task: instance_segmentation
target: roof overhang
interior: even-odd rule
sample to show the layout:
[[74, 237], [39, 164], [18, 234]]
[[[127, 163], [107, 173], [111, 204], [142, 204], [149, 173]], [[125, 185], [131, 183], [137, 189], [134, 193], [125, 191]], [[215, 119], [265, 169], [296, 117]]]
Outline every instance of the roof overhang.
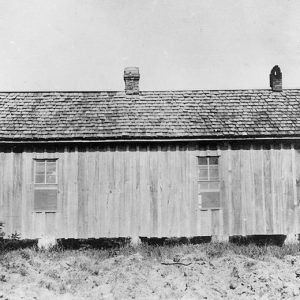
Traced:
[[39, 140], [0, 140], [0, 144], [44, 144], [86, 144], [91, 143], [95, 144], [108, 143], [164, 143], [168, 142], [172, 143], [181, 142], [179, 143], [186, 142], [230, 142], [237, 141], [235, 142], [258, 141], [300, 141], [300, 136], [292, 136], [276, 137], [225, 137], [203, 138], [149, 138], [127, 139], [75, 139]]

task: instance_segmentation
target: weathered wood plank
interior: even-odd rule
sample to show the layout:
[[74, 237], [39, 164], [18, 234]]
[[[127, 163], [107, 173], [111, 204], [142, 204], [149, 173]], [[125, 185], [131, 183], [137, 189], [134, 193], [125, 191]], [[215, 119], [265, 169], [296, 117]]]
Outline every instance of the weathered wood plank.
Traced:
[[264, 194], [265, 200], [266, 222], [266, 234], [270, 234], [274, 233], [274, 225], [273, 210], [274, 210], [273, 206], [274, 204], [272, 198], [272, 188], [271, 159], [271, 150], [264, 150], [263, 153], [263, 161], [264, 163], [263, 167], [264, 177], [263, 175], [264, 181]]
[[232, 175], [231, 182], [232, 202], [233, 222], [232, 233], [236, 235], [242, 235], [243, 233], [242, 228], [244, 227], [242, 226], [243, 220], [242, 210], [241, 191], [241, 184], [240, 180], [241, 176], [241, 168], [240, 155], [240, 151], [236, 150], [232, 150], [231, 154], [232, 160]]

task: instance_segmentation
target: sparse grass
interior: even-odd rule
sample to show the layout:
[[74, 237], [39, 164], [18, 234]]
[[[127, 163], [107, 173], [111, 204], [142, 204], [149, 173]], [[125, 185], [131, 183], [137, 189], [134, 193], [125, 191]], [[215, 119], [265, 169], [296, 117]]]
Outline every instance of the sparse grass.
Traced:
[[[65, 250], [61, 247], [55, 247], [49, 250], [39, 250], [35, 247], [8, 251], [0, 251], [0, 283], [14, 285], [17, 279], [20, 286], [34, 282], [37, 292], [45, 291], [56, 294], [64, 294], [68, 293], [74, 295], [95, 289], [95, 300], [99, 295], [98, 289], [104, 289], [108, 286], [113, 290], [119, 283], [119, 292], [114, 291], [117, 298], [123, 295], [120, 291], [124, 288], [128, 296], [134, 290], [140, 296], [150, 295], [154, 290], [158, 293], [164, 289], [169, 293], [176, 291], [177, 295], [167, 294], [181, 298], [187, 286], [193, 285], [195, 289], [199, 288], [199, 294], [203, 288], [202, 283], [206, 282], [206, 276], [214, 271], [217, 277], [216, 282], [222, 281], [224, 276], [230, 277], [233, 269], [242, 274], [235, 277], [245, 280], [246, 276], [253, 284], [251, 276], [255, 276], [255, 280], [265, 280], [268, 276], [261, 275], [262, 266], [268, 266], [277, 277], [277, 266], [286, 266], [287, 274], [296, 280], [295, 273], [291, 274], [291, 267], [300, 268], [300, 247], [297, 243], [280, 246], [274, 246], [268, 245], [258, 246], [254, 244], [242, 245], [231, 243], [206, 243], [195, 245], [191, 244], [175, 245], [154, 245], [142, 244], [136, 247], [128, 245], [116, 248], [106, 249], [91, 249]], [[176, 266], [164, 265], [167, 261], [176, 262], [178, 257], [192, 261], [191, 266]], [[141, 294], [140, 285], [142, 285], [145, 292], [150, 294]], [[285, 256], [293, 256], [286, 260]], [[224, 289], [229, 288], [227, 285], [222, 287]], [[166, 294], [160, 294], [163, 299]], [[251, 273], [254, 269], [256, 276]], [[256, 291], [259, 293], [260, 286]], [[277, 286], [276, 281], [273, 286]], [[184, 282], [184, 286], [179, 285]]]
[[118, 254], [126, 256], [137, 253], [140, 253], [143, 257], [159, 259], [171, 258], [175, 255], [179, 253], [184, 255], [199, 252], [203, 253], [209, 258], [221, 257], [232, 252], [237, 255], [241, 255], [255, 259], [261, 259], [266, 256], [272, 256], [281, 259], [288, 255], [300, 255], [300, 244], [289, 244], [281, 246], [266, 245], [258, 246], [254, 244], [244, 245], [238, 245], [231, 243], [204, 243], [206, 244], [192, 245], [158, 246], [141, 245], [135, 248], [128, 246], [123, 247], [119, 249]]
[[[28, 248], [9, 251], [11, 249], [0, 250], [0, 264], [6, 255], [11, 256], [9, 255], [19, 256], [23, 259], [30, 261], [34, 256], [46, 257], [44, 258], [55, 260], [68, 257], [88, 257], [94, 260], [99, 261], [112, 257], [122, 255], [126, 257], [138, 253], [145, 258], [155, 259], [159, 260], [163, 259], [170, 258], [179, 253], [185, 255], [197, 252], [201, 253], [209, 258], [221, 257], [232, 252], [237, 255], [241, 255], [255, 259], [261, 259], [266, 256], [272, 256], [281, 259], [288, 255], [300, 255], [300, 244], [289, 244], [281, 246], [266, 245], [258, 246], [254, 244], [244, 245], [237, 245], [233, 243], [215, 243], [206, 243], [195, 245], [190, 244], [180, 245], [166, 245], [162, 246], [142, 244], [135, 247], [127, 245], [118, 248], [108, 249], [91, 249], [65, 250], [60, 247], [55, 247], [48, 250], [40, 250], [35, 247]], [[86, 269], [85, 262], [81, 262], [83, 270], [85, 267]]]

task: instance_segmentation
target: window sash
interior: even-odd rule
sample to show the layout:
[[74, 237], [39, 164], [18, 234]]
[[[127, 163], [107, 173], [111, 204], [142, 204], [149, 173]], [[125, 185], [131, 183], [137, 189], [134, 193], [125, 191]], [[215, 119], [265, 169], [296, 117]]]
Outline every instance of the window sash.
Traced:
[[197, 174], [198, 196], [199, 208], [204, 210], [211, 209], [221, 209], [220, 198], [220, 177], [219, 160], [219, 156], [198, 156]]
[[34, 183], [38, 185], [49, 184], [57, 184], [57, 159], [35, 159], [34, 168]]

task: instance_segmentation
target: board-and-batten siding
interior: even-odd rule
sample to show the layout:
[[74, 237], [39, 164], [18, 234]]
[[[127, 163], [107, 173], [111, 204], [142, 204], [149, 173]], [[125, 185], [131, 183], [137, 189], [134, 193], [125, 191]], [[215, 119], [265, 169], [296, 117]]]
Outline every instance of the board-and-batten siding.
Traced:
[[[246, 146], [225, 144], [213, 147], [194, 144], [166, 145], [106, 145], [79, 147], [72, 146], [44, 148], [27, 146], [21, 149], [0, 148], [0, 220], [5, 221], [5, 230], [7, 234], [18, 232], [24, 238], [35, 238], [44, 235], [50, 235], [60, 238], [77, 238], [143, 236], [153, 237], [226, 235], [276, 234], [299, 233], [300, 227], [299, 196], [300, 162], [300, 152], [293, 144], [285, 145], [280, 144], [260, 145], [254, 143]], [[33, 158], [58, 158], [58, 212], [38, 213], [33, 211]], [[198, 208], [196, 155], [220, 155], [220, 187], [221, 209], [203, 210]]]

